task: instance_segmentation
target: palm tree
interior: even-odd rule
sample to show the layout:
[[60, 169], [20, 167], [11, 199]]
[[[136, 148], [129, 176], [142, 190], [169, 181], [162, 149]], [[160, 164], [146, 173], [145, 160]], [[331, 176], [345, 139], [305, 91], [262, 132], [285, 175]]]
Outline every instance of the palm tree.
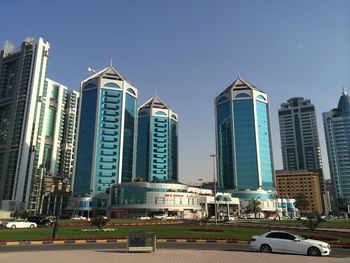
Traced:
[[303, 216], [303, 210], [308, 206], [309, 202], [307, 199], [306, 195], [303, 193], [298, 193], [297, 195], [296, 193], [295, 199], [296, 201], [294, 202], [294, 206], [300, 210], [300, 215]]
[[254, 217], [256, 218], [256, 214], [260, 212], [262, 211], [260, 210], [262, 210], [260, 206], [261, 206], [261, 201], [257, 199], [251, 199], [248, 203], [248, 204], [245, 209], [246, 213], [254, 213]]

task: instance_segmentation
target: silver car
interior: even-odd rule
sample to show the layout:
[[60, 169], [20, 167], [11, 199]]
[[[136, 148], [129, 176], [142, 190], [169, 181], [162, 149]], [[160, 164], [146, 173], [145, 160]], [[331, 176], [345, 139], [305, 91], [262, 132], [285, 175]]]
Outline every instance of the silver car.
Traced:
[[330, 254], [331, 250], [329, 244], [322, 241], [314, 240], [310, 239], [306, 239], [294, 234], [288, 232], [278, 231], [271, 231], [258, 236], [253, 236], [250, 241], [250, 247], [255, 250], [259, 250], [260, 252], [267, 253], [276, 252], [281, 253], [300, 254], [312, 256], [325, 256]]

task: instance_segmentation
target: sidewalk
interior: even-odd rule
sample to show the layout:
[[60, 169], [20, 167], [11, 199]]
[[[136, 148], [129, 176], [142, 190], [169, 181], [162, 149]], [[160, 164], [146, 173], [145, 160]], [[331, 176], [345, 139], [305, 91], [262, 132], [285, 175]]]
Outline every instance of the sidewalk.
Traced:
[[64, 261], [78, 263], [111, 263], [115, 262], [122, 263], [138, 262], [147, 263], [174, 263], [178, 262], [183, 263], [235, 263], [249, 263], [254, 262], [265, 263], [296, 263], [341, 263], [349, 262], [349, 258], [314, 257], [292, 255], [270, 254], [265, 254], [250, 252], [224, 251], [192, 250], [159, 250], [155, 253], [136, 253], [128, 254], [121, 250], [104, 250], [99, 250], [50, 251], [32, 252], [13, 252], [0, 254], [0, 262], [13, 263], [61, 263]]

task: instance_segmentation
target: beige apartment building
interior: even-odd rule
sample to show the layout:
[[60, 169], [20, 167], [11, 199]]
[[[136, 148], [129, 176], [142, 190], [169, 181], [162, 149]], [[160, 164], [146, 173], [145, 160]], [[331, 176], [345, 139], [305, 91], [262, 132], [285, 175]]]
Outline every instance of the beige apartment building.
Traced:
[[295, 198], [298, 193], [304, 193], [308, 200], [308, 205], [304, 211], [307, 212], [312, 212], [316, 211], [320, 213], [324, 212], [323, 211], [322, 202], [322, 197], [320, 187], [319, 174], [316, 172], [307, 171], [303, 170], [290, 171], [284, 170], [277, 170], [276, 173], [276, 190], [278, 194], [278, 197], [282, 198], [286, 196], [286, 195], [290, 198]]

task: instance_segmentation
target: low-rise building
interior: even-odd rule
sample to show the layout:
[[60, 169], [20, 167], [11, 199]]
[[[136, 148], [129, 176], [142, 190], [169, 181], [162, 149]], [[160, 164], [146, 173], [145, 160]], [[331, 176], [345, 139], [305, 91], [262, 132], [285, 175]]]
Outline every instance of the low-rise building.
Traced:
[[309, 213], [316, 212], [321, 213], [323, 212], [322, 199], [320, 188], [319, 174], [316, 172], [302, 170], [292, 171], [280, 170], [276, 172], [276, 190], [278, 194], [278, 197], [283, 198], [287, 196], [290, 198], [296, 198], [298, 193], [304, 193], [307, 199], [308, 204], [303, 210]]
[[165, 181], [160, 183], [138, 182], [131, 182], [116, 184], [112, 185], [110, 193], [111, 203], [109, 211], [111, 217], [122, 218], [132, 218], [140, 216], [152, 216], [158, 214], [163, 214], [167, 216], [174, 216], [178, 218], [185, 218], [200, 219], [202, 216], [202, 209], [200, 203], [200, 195], [195, 193], [189, 192], [187, 186], [183, 184], [175, 182], [169, 182]]

